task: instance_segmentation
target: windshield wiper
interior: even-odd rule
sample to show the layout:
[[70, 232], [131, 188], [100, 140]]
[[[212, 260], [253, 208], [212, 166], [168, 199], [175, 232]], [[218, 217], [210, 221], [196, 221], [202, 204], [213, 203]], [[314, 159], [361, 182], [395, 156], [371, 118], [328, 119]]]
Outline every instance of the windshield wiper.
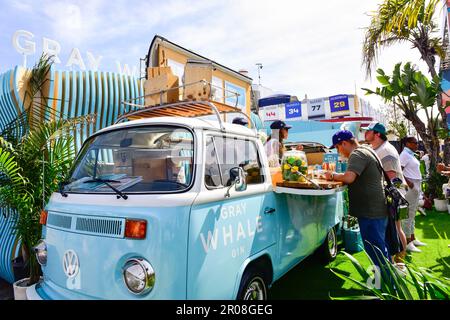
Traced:
[[117, 199], [119, 199], [121, 196], [124, 200], [128, 199], [128, 196], [113, 186], [109, 184], [110, 182], [114, 183], [115, 182], [119, 182], [121, 181], [107, 179], [93, 178], [90, 180], [84, 181], [84, 183], [89, 183], [98, 182], [106, 184], [109, 187], [114, 191], [115, 191], [117, 195]]
[[68, 197], [68, 195], [64, 190], [65, 186], [71, 182], [68, 181], [63, 181], [58, 183], [58, 190], [60, 194], [64, 197]]

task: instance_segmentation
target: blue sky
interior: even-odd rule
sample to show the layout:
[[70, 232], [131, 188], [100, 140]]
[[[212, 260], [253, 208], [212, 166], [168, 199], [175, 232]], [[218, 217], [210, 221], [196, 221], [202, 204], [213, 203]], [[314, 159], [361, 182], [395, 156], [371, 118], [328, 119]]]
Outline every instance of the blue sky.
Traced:
[[[50, 0], [0, 0], [0, 72], [4, 72], [18, 64], [22, 64], [23, 58], [12, 45], [13, 34], [19, 29], [33, 33], [31, 41], [35, 43], [36, 53], [27, 57], [29, 66], [33, 65], [42, 50], [43, 37], [58, 42], [61, 48], [59, 69], [67, 69], [66, 64], [73, 48], [78, 48], [85, 66], [89, 69], [88, 51], [97, 59], [101, 56], [99, 71], [117, 71], [117, 60], [123, 68], [126, 63], [130, 68], [139, 66], [139, 59], [144, 57], [155, 34], [159, 34], [180, 45], [236, 70], [245, 68], [257, 84], [257, 63], [262, 63], [261, 83], [277, 92], [282, 92], [296, 95], [302, 99], [306, 93], [309, 98], [328, 96], [343, 93], [357, 93], [362, 95], [360, 87], [375, 87], [376, 81], [366, 80], [361, 65], [361, 48], [365, 27], [370, 23], [368, 13], [375, 10], [380, 0], [360, 0], [324, 1], [302, 0], [293, 1], [281, 0], [237, 0], [213, 1], [199, 0], [183, 1], [91, 0], [87, 1], [67, 0], [60, 1]], [[410, 60], [418, 63], [418, 55], [406, 44], [382, 51], [379, 66], [390, 72], [396, 62]], [[427, 70], [420, 62], [420, 69]], [[78, 70], [76, 64], [72, 70]]]

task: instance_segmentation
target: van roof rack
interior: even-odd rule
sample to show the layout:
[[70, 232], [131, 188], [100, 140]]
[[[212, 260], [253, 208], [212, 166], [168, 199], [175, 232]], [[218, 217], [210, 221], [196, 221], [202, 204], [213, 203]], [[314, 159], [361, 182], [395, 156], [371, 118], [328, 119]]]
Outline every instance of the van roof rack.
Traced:
[[[119, 116], [115, 122], [115, 124], [119, 123], [125, 120], [134, 120], [146, 118], [165, 117], [199, 117], [211, 115], [216, 115], [221, 130], [225, 132], [224, 122], [220, 115], [230, 113], [239, 113], [243, 115], [248, 119], [257, 134], [256, 126], [252, 121], [251, 117], [235, 106], [231, 106], [220, 102], [209, 100], [202, 100], [198, 101], [192, 100], [181, 101], [173, 103], [162, 103], [162, 95], [163, 93], [177, 88], [169, 88], [125, 101], [120, 103], [139, 109], [127, 112]], [[147, 106], [130, 102], [155, 94], [160, 94], [161, 98], [160, 105], [155, 105]], [[201, 81], [185, 85], [183, 87], [200, 83], [205, 85], [214, 86], [202, 79]], [[238, 95], [238, 94], [233, 92], [233, 94]]]

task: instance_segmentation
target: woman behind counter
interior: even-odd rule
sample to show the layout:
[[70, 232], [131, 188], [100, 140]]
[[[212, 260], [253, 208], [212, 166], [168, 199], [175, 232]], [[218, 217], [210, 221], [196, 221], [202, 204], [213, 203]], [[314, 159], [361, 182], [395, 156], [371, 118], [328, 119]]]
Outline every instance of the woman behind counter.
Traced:
[[[269, 164], [269, 167], [279, 167], [284, 153], [287, 150], [282, 142], [288, 138], [288, 130], [293, 127], [280, 120], [275, 120], [270, 126], [272, 132], [267, 141], [265, 145], [265, 149]], [[298, 145], [296, 150], [303, 150], [303, 145]]]
[[282, 157], [285, 150], [284, 145], [282, 141], [288, 138], [288, 130], [293, 126], [287, 125], [284, 121], [278, 120], [273, 122], [270, 126], [272, 131], [270, 136], [269, 136], [265, 145], [265, 149], [269, 164], [270, 167], [276, 167], [280, 166]]

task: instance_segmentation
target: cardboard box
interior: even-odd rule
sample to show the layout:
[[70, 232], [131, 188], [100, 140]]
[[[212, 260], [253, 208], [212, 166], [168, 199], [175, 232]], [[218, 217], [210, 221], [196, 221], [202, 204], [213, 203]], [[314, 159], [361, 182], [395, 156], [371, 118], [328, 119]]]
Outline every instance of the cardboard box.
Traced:
[[[184, 85], [183, 100], [209, 100], [211, 93], [211, 86], [212, 80], [213, 66], [210, 61], [192, 60], [188, 60], [185, 66], [184, 79]], [[204, 80], [208, 83], [199, 83]]]
[[323, 163], [323, 155], [326, 153], [320, 152], [314, 152], [310, 153], [306, 153], [306, 154], [308, 165], [312, 165], [321, 164]]
[[142, 176], [143, 180], [149, 182], [147, 181], [152, 181], [160, 179], [167, 179], [167, 172], [166, 159], [154, 159], [142, 158], [133, 159], [133, 176]]
[[[179, 81], [178, 77], [173, 74], [170, 67], [148, 67], [147, 70], [147, 79], [144, 83], [145, 104], [146, 106], [157, 105], [161, 103], [173, 103], [179, 101], [180, 91], [178, 87], [179, 85]], [[162, 90], [168, 90], [161, 95], [159, 92]]]

